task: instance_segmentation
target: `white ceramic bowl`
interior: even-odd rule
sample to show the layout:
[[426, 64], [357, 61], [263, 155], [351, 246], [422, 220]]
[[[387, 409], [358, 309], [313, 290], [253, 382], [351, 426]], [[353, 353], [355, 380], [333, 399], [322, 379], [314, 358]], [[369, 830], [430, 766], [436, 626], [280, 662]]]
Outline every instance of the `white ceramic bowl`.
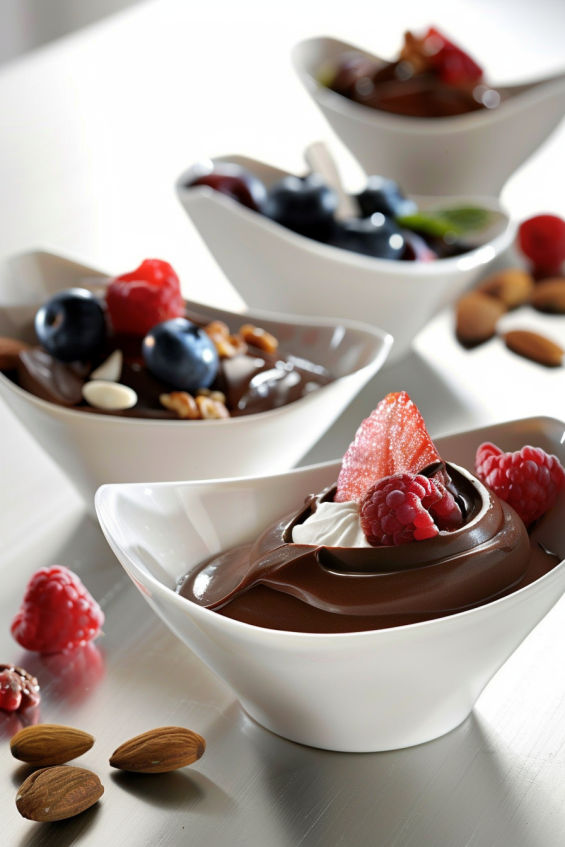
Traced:
[[[409, 353], [413, 338], [441, 307], [455, 300], [513, 240], [514, 230], [506, 215], [489, 243], [461, 256], [427, 263], [382, 260], [320, 243], [292, 231], [207, 186], [185, 187], [195, 173], [191, 167], [177, 180], [177, 193], [182, 204], [220, 266], [250, 308], [311, 316], [319, 315], [346, 320], [366, 321], [383, 328], [394, 336], [394, 346], [387, 364], [394, 363]], [[286, 172], [261, 162], [238, 156], [224, 156], [214, 161], [237, 162], [257, 175], [269, 186], [285, 176]], [[497, 200], [486, 197], [449, 198], [449, 202], [471, 201], [500, 212], [505, 212]], [[437, 204], [442, 199], [417, 197], [421, 208]]]
[[536, 85], [515, 86], [515, 94], [495, 110], [487, 109], [465, 115], [436, 119], [413, 118], [381, 112], [353, 102], [318, 83], [319, 68], [351, 49], [367, 56], [371, 55], [347, 43], [329, 37], [316, 37], [298, 43], [293, 49], [292, 58], [297, 73], [335, 132], [369, 174], [379, 174], [397, 179], [406, 191], [417, 194], [434, 194], [439, 195], [472, 193], [498, 196], [507, 179], [541, 144], [559, 123], [565, 112], [565, 77], [545, 80]]
[[[565, 591], [565, 561], [537, 582], [506, 597], [472, 610], [422, 623], [385, 630], [343, 634], [303, 634], [262, 629], [230, 619], [200, 607], [175, 593], [176, 580], [209, 555], [255, 539], [272, 522], [298, 508], [307, 493], [318, 491], [336, 479], [340, 462], [331, 462], [267, 478], [178, 484], [105, 486], [96, 494], [96, 507], [101, 526], [118, 559], [151, 606], [174, 633], [196, 653], [216, 675], [232, 687], [245, 711], [266, 728], [294, 741], [331, 750], [363, 752], [406, 747], [431, 740], [453, 729], [466, 718], [485, 685]], [[472, 469], [476, 447], [482, 440], [492, 440], [505, 449], [518, 449], [529, 441], [557, 454], [565, 462], [565, 448], [561, 442], [565, 425], [551, 419], [528, 419], [436, 440], [442, 457]], [[564, 556], [565, 536], [562, 517], [563, 500], [554, 509], [543, 533], [546, 546]]]
[[[101, 483], [213, 478], [278, 472], [294, 466], [317, 441], [383, 363], [393, 342], [389, 335], [373, 327], [333, 321], [271, 316], [255, 313], [247, 316], [279, 338], [281, 350], [298, 354], [328, 368], [337, 380], [295, 402], [268, 412], [219, 421], [181, 421], [140, 419], [98, 415], [61, 407], [35, 397], [0, 373], [0, 395], [50, 456], [60, 465], [93, 510], [94, 493]], [[97, 278], [103, 275], [89, 267], [49, 253], [35, 252], [16, 257], [0, 266], [0, 335], [34, 341], [33, 319], [39, 303], [57, 290], [82, 284], [86, 277], [95, 288]], [[187, 304], [200, 314], [224, 320], [235, 331], [243, 321], [240, 315], [195, 303]]]

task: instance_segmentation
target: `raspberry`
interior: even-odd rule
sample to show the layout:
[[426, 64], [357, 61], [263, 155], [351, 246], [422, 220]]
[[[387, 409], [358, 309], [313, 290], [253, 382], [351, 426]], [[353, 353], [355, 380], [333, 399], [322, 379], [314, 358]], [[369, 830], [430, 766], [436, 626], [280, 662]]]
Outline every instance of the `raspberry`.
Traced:
[[32, 576], [26, 589], [21, 608], [12, 621], [11, 631], [17, 642], [26, 649], [39, 652], [51, 653], [58, 652], [84, 644], [98, 636], [104, 621], [104, 615], [98, 603], [93, 599], [80, 580], [73, 572], [62, 566], [54, 566], [50, 568], [42, 568]]
[[451, 531], [462, 524], [461, 512], [453, 496], [442, 483], [421, 475], [398, 473], [380, 480], [367, 491], [360, 505], [360, 519], [363, 532], [372, 546], [386, 546], [401, 545], [434, 537], [442, 529]]
[[474, 81], [478, 82], [483, 74], [482, 68], [465, 52], [433, 27], [425, 35], [425, 46], [429, 52], [429, 59], [432, 66], [444, 83], [455, 85], [459, 85]]
[[428, 433], [423, 419], [418, 409], [405, 392], [388, 394], [367, 419], [363, 421], [344, 457], [337, 484], [335, 502], [360, 501], [367, 490], [375, 481], [397, 473], [419, 473], [431, 464], [441, 463], [440, 457]]
[[22, 711], [37, 706], [40, 701], [39, 686], [36, 678], [22, 668], [9, 664], [0, 664], [0, 709], [7, 711]]
[[163, 261], [155, 259], [146, 259], [136, 270], [122, 275], [111, 281], [106, 292], [106, 301], [113, 328], [117, 332], [144, 337], [153, 326], [172, 318], [181, 317], [185, 315], [185, 306], [180, 290], [179, 280], [171, 265]]
[[521, 224], [519, 228], [518, 238], [521, 251], [533, 262], [539, 277], [559, 275], [562, 264], [565, 260], [565, 220], [557, 216], [544, 214], [532, 217]]
[[558, 494], [565, 484], [565, 471], [556, 456], [548, 454], [540, 448], [526, 446], [518, 451], [505, 453], [493, 444], [488, 442], [480, 445], [476, 455], [476, 471], [478, 478], [500, 498], [514, 508], [526, 526], [541, 517], [555, 502]]

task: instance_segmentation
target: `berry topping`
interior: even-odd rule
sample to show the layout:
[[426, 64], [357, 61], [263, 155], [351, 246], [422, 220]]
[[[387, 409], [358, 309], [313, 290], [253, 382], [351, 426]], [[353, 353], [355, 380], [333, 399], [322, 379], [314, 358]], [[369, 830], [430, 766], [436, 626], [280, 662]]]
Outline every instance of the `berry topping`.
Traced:
[[11, 627], [12, 634], [18, 643], [26, 649], [44, 653], [58, 652], [84, 644], [98, 636], [104, 621], [104, 615], [100, 607], [86, 589], [76, 574], [61, 565], [48, 568], [42, 568], [31, 577], [25, 592], [21, 608], [13, 619]]
[[37, 706], [40, 701], [39, 686], [36, 678], [22, 668], [9, 664], [0, 664], [0, 709], [10, 712], [18, 710], [22, 711]]
[[478, 478], [500, 498], [511, 506], [521, 518], [526, 526], [541, 517], [555, 502], [558, 494], [565, 484], [565, 471], [556, 456], [547, 454], [543, 449], [526, 446], [515, 452], [504, 452], [492, 443], [486, 442], [479, 446], [476, 456], [476, 471]]
[[263, 214], [282, 225], [298, 233], [320, 241], [327, 241], [331, 235], [333, 227], [333, 216], [338, 204], [337, 193], [326, 184], [318, 174], [313, 173], [302, 179], [295, 176], [288, 176], [276, 183], [270, 190]]
[[442, 483], [424, 476], [410, 473], [398, 473], [382, 479], [368, 489], [360, 504], [360, 520], [362, 529], [371, 546], [397, 546], [434, 537], [441, 529], [453, 530], [462, 524], [462, 514], [453, 496]]
[[562, 264], [565, 260], [565, 220], [557, 216], [551, 215], [537, 215], [523, 222], [519, 228], [518, 239], [521, 250], [532, 262], [539, 276], [552, 276], [559, 275]]
[[356, 198], [363, 217], [369, 217], [377, 212], [386, 216], [396, 218], [414, 214], [417, 210], [417, 204], [405, 196], [396, 181], [376, 175], [369, 176], [365, 188]]
[[401, 230], [393, 220], [378, 212], [369, 217], [360, 219], [352, 218], [336, 223], [331, 243], [338, 247], [373, 257], [390, 260], [397, 260], [401, 259], [405, 250], [405, 242]]
[[158, 379], [164, 381], [180, 391], [194, 393], [200, 388], [208, 388], [215, 380], [219, 366], [219, 355], [214, 342], [204, 330], [186, 319], [179, 318], [156, 325], [143, 339], [142, 352], [148, 370]]
[[397, 473], [417, 474], [429, 466], [442, 461], [428, 433], [423, 419], [418, 409], [405, 392], [388, 394], [367, 419], [363, 421], [344, 457], [337, 484], [335, 502], [360, 501], [367, 490], [374, 482]]
[[255, 211], [260, 211], [266, 202], [267, 192], [265, 186], [259, 178], [248, 170], [235, 163], [213, 162], [208, 169], [206, 166], [196, 167], [197, 176], [188, 183], [187, 187], [207, 186], [230, 197], [245, 206]]
[[122, 275], [111, 281], [107, 289], [106, 300], [113, 328], [117, 332], [140, 336], [145, 336], [153, 326], [169, 319], [183, 316], [186, 311], [181, 293], [179, 280], [173, 268], [166, 262], [155, 259], [146, 259], [136, 270]]
[[35, 328], [38, 339], [45, 349], [53, 358], [65, 362], [70, 362], [78, 360], [86, 361], [98, 352], [104, 343], [106, 335], [106, 322], [103, 309], [96, 297], [86, 289], [76, 288], [62, 291], [50, 298], [38, 311], [35, 318]]
[[453, 85], [461, 85], [466, 83], [480, 80], [483, 73], [482, 68], [464, 51], [448, 39], [436, 29], [432, 27], [428, 31], [424, 40], [424, 48], [429, 58], [430, 64], [443, 82]]

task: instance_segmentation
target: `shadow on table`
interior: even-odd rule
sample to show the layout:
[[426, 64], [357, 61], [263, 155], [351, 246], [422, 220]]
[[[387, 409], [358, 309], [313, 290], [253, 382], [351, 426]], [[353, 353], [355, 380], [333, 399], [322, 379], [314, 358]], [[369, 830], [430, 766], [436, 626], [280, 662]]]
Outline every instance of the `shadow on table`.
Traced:
[[336, 753], [309, 748], [286, 741], [266, 731], [242, 712], [240, 718], [242, 730], [254, 746], [265, 770], [265, 780], [272, 803], [286, 831], [289, 844], [312, 845], [362, 845], [377, 844], [381, 847], [405, 847], [424, 844], [436, 847], [464, 847], [470, 843], [484, 845], [511, 844], [515, 847], [536, 847], [540, 842], [517, 813], [523, 797], [514, 791], [514, 781], [493, 742], [492, 733], [474, 712], [461, 726], [440, 739], [405, 750], [364, 754]]
[[73, 818], [66, 820], [49, 823], [30, 823], [31, 830], [19, 842], [17, 847], [69, 847], [78, 843], [91, 829], [95, 823], [100, 811], [100, 804], [96, 803], [93, 807]]
[[112, 773], [111, 777], [115, 784], [138, 799], [155, 806], [172, 811], [189, 811], [193, 813], [209, 813], [212, 806], [214, 814], [229, 814], [236, 806], [231, 797], [212, 781], [199, 772], [188, 773], [184, 770], [161, 774], [141, 774], [121, 772]]

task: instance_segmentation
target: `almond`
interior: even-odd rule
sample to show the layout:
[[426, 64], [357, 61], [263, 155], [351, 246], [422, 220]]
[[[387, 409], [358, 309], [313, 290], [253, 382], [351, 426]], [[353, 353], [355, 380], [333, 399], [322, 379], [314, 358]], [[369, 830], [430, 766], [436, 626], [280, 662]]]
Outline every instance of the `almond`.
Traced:
[[513, 309], [530, 302], [535, 285], [532, 275], [523, 269], [515, 268], [506, 268], [490, 275], [483, 280], [476, 290], [480, 292], [496, 298], [502, 301], [508, 309]]
[[29, 345], [16, 339], [3, 337], [0, 337], [0, 370], [9, 370], [17, 368], [18, 365], [19, 353], [25, 350], [29, 349]]
[[105, 791], [97, 775], [86, 769], [62, 766], [43, 769], [35, 772], [26, 779], [19, 790], [16, 799], [16, 805], [19, 812], [23, 817], [33, 821], [48, 822], [62, 820], [78, 814], [93, 806]]
[[83, 731], [68, 726], [53, 724], [38, 724], [21, 729], [11, 740], [10, 747], [12, 755], [19, 760], [38, 767], [44, 767], [52, 765], [60, 765], [80, 756], [91, 748], [95, 741], [94, 737]]
[[173, 726], [154, 729], [137, 736], [124, 743], [115, 751], [110, 759], [110, 765], [115, 768], [128, 771], [146, 773], [158, 773], [170, 771], [192, 764], [202, 756], [205, 750], [205, 740], [199, 735], [185, 728]]
[[456, 329], [457, 337], [464, 346], [473, 347], [493, 337], [496, 330], [496, 324], [500, 316], [506, 312], [507, 308], [505, 304], [499, 300], [480, 292], [473, 292], [464, 296], [457, 305], [456, 320]]
[[505, 333], [504, 338], [505, 342], [508, 348], [517, 354], [548, 367], [557, 367], [561, 365], [564, 351], [561, 347], [549, 339], [541, 335], [528, 331], [520, 330], [516, 330]]
[[565, 314], [565, 279], [561, 278], [547, 279], [537, 284], [532, 299], [532, 305], [540, 311], [544, 312], [560, 314]]

